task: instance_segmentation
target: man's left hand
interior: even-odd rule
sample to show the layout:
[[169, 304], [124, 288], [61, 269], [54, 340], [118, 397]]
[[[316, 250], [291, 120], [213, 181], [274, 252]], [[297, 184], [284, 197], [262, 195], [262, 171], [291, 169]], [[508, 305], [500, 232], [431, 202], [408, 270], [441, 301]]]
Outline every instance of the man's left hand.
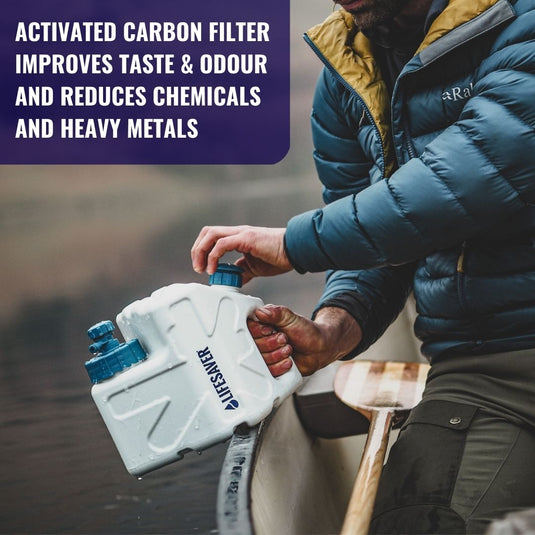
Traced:
[[245, 226], [228, 227], [224, 226], [209, 226], [203, 228], [196, 240], [191, 251], [192, 264], [195, 271], [201, 273], [205, 271], [210, 275], [215, 272], [220, 258], [227, 252], [236, 251], [244, 255], [234, 263], [244, 269], [243, 278], [244, 284], [256, 276], [270, 276], [285, 273], [293, 269], [284, 250], [284, 228], [272, 228]]

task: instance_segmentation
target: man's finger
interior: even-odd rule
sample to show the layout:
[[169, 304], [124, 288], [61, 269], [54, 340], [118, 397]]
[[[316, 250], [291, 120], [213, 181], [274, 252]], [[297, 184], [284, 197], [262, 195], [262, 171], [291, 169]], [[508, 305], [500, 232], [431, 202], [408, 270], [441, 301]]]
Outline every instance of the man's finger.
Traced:
[[195, 271], [199, 272], [203, 272], [205, 268], [206, 260], [206, 256], [211, 248], [210, 241], [206, 239], [207, 235], [213, 230], [213, 227], [204, 226], [201, 230], [194, 243], [191, 250], [191, 254], [192, 264]]
[[194, 244], [191, 250], [191, 257], [193, 269], [199, 273], [203, 273], [206, 266], [206, 257], [211, 247], [209, 247], [205, 237], [208, 231], [207, 226], [201, 230], [201, 231]]
[[[273, 352], [277, 350], [285, 348], [288, 343], [288, 339], [284, 333], [274, 333], [274, 334], [260, 338], [255, 341], [257, 346], [261, 353], [266, 353]], [[282, 356], [287, 356], [285, 351]], [[292, 348], [289, 348], [290, 353]]]
[[275, 333], [275, 330], [271, 326], [252, 320], [248, 320], [247, 323], [248, 327], [253, 339], [258, 339]]
[[220, 259], [225, 253], [234, 251], [241, 252], [242, 245], [242, 241], [239, 235], [229, 235], [231, 236], [220, 237], [215, 241], [207, 257], [206, 270], [209, 275], [215, 272]]
[[[213, 249], [222, 238], [237, 231], [236, 228], [219, 226], [215, 227], [211, 226], [212, 227], [204, 227], [199, 234], [192, 248], [191, 253], [192, 264], [195, 271], [202, 272], [207, 269], [207, 265], [209, 262], [209, 256]], [[216, 271], [214, 268], [212, 272]]]
[[272, 365], [268, 365], [269, 370], [274, 377], [278, 377], [282, 375], [288, 371], [294, 364], [290, 358], [285, 358], [285, 359], [276, 363]]
[[289, 358], [292, 354], [292, 347], [288, 344], [285, 345], [270, 352], [261, 352], [265, 362], [270, 366], [284, 360]]

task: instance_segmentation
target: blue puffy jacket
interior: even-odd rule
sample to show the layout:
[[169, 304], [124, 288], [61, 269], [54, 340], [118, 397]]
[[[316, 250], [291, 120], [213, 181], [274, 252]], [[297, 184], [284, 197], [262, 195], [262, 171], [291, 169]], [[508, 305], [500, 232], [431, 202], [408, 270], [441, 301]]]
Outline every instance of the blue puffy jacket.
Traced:
[[434, 21], [420, 47], [397, 79], [391, 102], [373, 58], [372, 46], [363, 34], [354, 31], [351, 17], [341, 9], [306, 34], [307, 40], [326, 65], [316, 89], [312, 118], [316, 168], [324, 187], [325, 208], [298, 215], [289, 222], [285, 238], [289, 258], [298, 271], [329, 271], [319, 307], [329, 305], [348, 292], [358, 296], [351, 312], [363, 326], [365, 337], [358, 351], [373, 342], [397, 315], [413, 287], [417, 305], [416, 333], [423, 341], [422, 351], [432, 360], [450, 354], [477, 354], [535, 347], [535, 80], [535, 0], [452, 0]]

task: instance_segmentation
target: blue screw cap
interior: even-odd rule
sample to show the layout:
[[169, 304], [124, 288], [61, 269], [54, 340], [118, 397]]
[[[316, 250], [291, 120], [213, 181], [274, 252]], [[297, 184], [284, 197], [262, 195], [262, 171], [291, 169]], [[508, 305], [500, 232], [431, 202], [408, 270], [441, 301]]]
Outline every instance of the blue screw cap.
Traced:
[[95, 356], [84, 364], [92, 383], [96, 384], [112, 377], [127, 368], [144, 360], [147, 356], [137, 339], [131, 340], [122, 344], [112, 335], [115, 327], [111, 321], [106, 320], [91, 327], [88, 331], [88, 336], [93, 342], [89, 347], [90, 352]]
[[96, 340], [96, 339], [106, 335], [113, 332], [115, 327], [112, 321], [107, 320], [99, 323], [91, 327], [88, 331], [88, 335], [92, 340]]
[[233, 264], [223, 263], [219, 263], [215, 273], [210, 276], [209, 283], [211, 285], [220, 285], [241, 288], [242, 286], [242, 277], [243, 269]]

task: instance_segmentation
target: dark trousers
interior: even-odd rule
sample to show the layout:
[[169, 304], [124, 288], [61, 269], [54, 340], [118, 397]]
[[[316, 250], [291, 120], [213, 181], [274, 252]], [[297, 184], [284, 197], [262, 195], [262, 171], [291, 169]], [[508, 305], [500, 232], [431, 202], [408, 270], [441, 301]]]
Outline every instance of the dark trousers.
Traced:
[[402, 428], [398, 439], [392, 448], [381, 479], [370, 532], [374, 534], [483, 534], [492, 520], [499, 518], [510, 512], [535, 506], [535, 433], [476, 406], [444, 401], [425, 401], [415, 408]]

